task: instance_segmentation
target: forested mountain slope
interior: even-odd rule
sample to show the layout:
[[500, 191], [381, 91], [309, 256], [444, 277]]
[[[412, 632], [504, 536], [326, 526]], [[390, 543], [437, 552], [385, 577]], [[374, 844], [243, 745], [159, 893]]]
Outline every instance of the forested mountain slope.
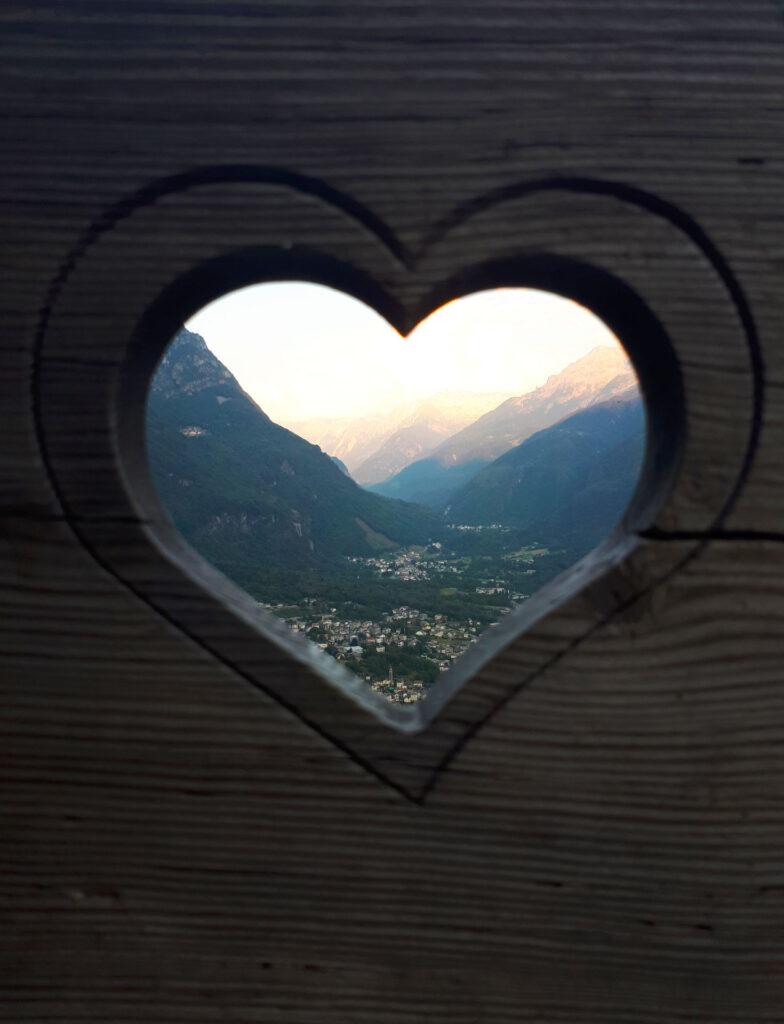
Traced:
[[320, 449], [271, 421], [209, 350], [201, 337], [182, 329], [167, 351], [152, 382], [148, 400], [147, 437], [149, 465], [162, 502], [180, 532], [203, 556], [240, 583], [265, 565], [292, 568], [324, 567], [347, 555], [368, 555], [403, 544], [428, 540], [437, 524], [434, 516], [418, 506], [383, 498], [361, 489]]
[[624, 513], [638, 478], [645, 445], [645, 415], [636, 387], [613, 399], [591, 406], [536, 434], [488, 465], [454, 496], [446, 510], [448, 520], [470, 524], [500, 523], [524, 532], [526, 540], [569, 550], [579, 557], [606, 536]]
[[636, 387], [636, 377], [626, 354], [617, 346], [599, 346], [552, 376], [540, 387], [521, 396], [508, 399], [439, 445], [428, 457], [414, 462], [397, 474], [372, 488], [376, 493], [426, 504], [434, 508], [441, 507], [482, 468], [538, 431], [554, 424], [580, 409]]

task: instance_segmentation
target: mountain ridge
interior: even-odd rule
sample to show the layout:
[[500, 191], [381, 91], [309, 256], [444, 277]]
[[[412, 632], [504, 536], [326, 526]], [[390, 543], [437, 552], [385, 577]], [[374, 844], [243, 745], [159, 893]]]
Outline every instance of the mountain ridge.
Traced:
[[591, 405], [536, 433], [485, 467], [454, 496], [446, 510], [446, 517], [465, 524], [486, 525], [495, 522], [528, 534], [527, 541], [558, 547], [567, 546], [582, 555], [596, 545], [622, 516], [639, 475], [645, 440], [645, 412], [637, 388], [630, 388], [620, 394]]
[[157, 369], [148, 395], [147, 422], [148, 463], [162, 503], [184, 538], [223, 572], [247, 586], [248, 575], [266, 566], [305, 568], [332, 564], [346, 555], [371, 555], [379, 548], [426, 541], [438, 523], [430, 512], [405, 502], [390, 502], [359, 487], [319, 448], [271, 420], [245, 392], [199, 336], [182, 329], [170, 345]]
[[411, 463], [397, 474], [370, 488], [377, 494], [423, 503], [435, 508], [443, 507], [457, 490], [485, 466], [538, 431], [555, 423], [595, 401], [607, 399], [637, 385], [636, 377], [627, 356], [620, 347], [597, 346], [591, 351], [549, 377], [541, 387], [508, 399], [444, 441], [425, 458]]
[[[465, 426], [506, 398], [507, 394], [496, 392], [441, 391], [427, 397], [402, 403], [385, 412], [356, 417], [317, 417], [312, 419], [292, 421], [289, 428], [317, 445], [329, 454], [338, 457], [345, 463], [353, 477], [362, 483], [373, 483], [368, 477], [374, 475], [372, 460], [388, 442], [392, 442], [397, 433], [419, 425], [425, 427], [429, 417], [434, 436], [441, 434], [441, 440]], [[361, 481], [357, 475], [362, 466], [368, 463]], [[424, 431], [421, 443], [426, 444], [428, 439]]]

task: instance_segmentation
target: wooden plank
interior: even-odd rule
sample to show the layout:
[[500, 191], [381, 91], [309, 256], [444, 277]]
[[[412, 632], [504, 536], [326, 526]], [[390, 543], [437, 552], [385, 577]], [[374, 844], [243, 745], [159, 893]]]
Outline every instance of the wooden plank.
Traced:
[[[782, 557], [780, 511], [782, 502], [781, 187], [784, 18], [776, 2], [575, 0], [323, 5], [165, 0], [156, 4], [9, 2], [0, 14], [4, 128], [0, 164], [1, 347], [0, 790], [0, 1020], [15, 1021], [290, 1022], [518, 1022], [762, 1024], [782, 1019]], [[293, 206], [270, 200], [248, 219], [251, 190], [214, 188], [153, 203], [97, 239], [103, 213], [164, 177], [235, 164], [280, 168], [342, 192], [380, 219], [410, 258], [419, 253], [419, 279], [406, 278], [369, 231], [311, 198], [301, 200], [295, 233], [365, 267], [395, 295], [413, 306], [442, 278], [534, 238], [627, 278], [663, 320], [686, 374], [690, 456], [659, 529], [681, 540], [648, 539], [630, 564], [540, 623], [444, 720], [453, 739], [484, 698], [510, 697], [439, 774], [423, 805], [405, 799], [153, 611], [114, 577], [117, 567], [144, 575], [153, 563], [135, 521], [120, 529], [105, 520], [126, 508], [107, 419], [114, 412], [116, 370], [134, 320], [166, 280], [217, 248], [291, 236]], [[766, 377], [754, 378], [737, 303], [699, 245], [623, 207], [555, 194], [469, 220], [423, 254], [423, 240], [494, 189], [566, 176], [633, 188], [665, 201], [699, 225], [748, 301]], [[353, 740], [415, 787], [444, 751], [426, 736], [411, 759], [358, 719]], [[154, 583], [206, 629], [224, 630], [195, 592], [158, 566]], [[104, 519], [91, 542], [118, 561], [102, 568], [75, 533], [86, 515]], [[36, 330], [52, 296], [59, 300], [44, 364], [36, 362]], [[59, 507], [46, 464], [50, 453], [77, 509]], [[729, 493], [723, 540], [699, 546]], [[621, 599], [655, 571], [664, 581], [625, 607]], [[72, 414], [81, 374], [89, 379], [94, 402]], [[259, 639], [239, 640], [248, 661], [259, 660]], [[305, 693], [312, 682], [304, 668], [286, 670]], [[49, 384], [33, 398], [36, 367]]]
[[[14, 1007], [58, 993], [66, 1016], [72, 999], [89, 1015], [111, 1012], [124, 1021], [148, 1006], [153, 1019], [167, 1019], [166, 991], [185, 1018], [205, 1012], [205, 990], [228, 1010], [263, 1019], [283, 999], [289, 1019], [310, 1021], [315, 998], [336, 998], [332, 1012], [403, 1019], [430, 1004], [436, 1020], [452, 1013], [457, 974], [475, 1015], [503, 1021], [516, 1012], [646, 1021], [652, 1005], [676, 1019], [685, 998], [709, 1019], [729, 1020], [727, 1005], [765, 1020], [763, 1002], [779, 991], [770, 966], [781, 954], [781, 694], [781, 556], [779, 545], [716, 543], [662, 592], [632, 646], [628, 627], [600, 630], [511, 703], [465, 748], [421, 809], [396, 800], [340, 756], [240, 689], [222, 692], [225, 673], [181, 644], [174, 664], [155, 651], [166, 637], [148, 623], [152, 658], [140, 660], [138, 639], [118, 637], [109, 619], [92, 623], [90, 645], [115, 652], [115, 665], [62, 659], [59, 678], [38, 673], [46, 661], [32, 650], [3, 680], [16, 712], [5, 724], [3, 771], [11, 794], [0, 849], [3, 903], [13, 930], [0, 933], [0, 950], [18, 979]], [[729, 990], [722, 1005], [705, 978], [723, 964]], [[47, 949], [45, 980], [26, 951]], [[183, 988], [182, 974], [200, 976], [201, 987]], [[145, 986], [125, 986], [142, 972]]]

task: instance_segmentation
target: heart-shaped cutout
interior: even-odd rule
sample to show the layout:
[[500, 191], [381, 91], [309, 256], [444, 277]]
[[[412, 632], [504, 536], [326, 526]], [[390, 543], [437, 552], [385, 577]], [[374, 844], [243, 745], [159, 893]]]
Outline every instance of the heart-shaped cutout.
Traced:
[[[623, 670], [623, 653], [647, 628], [656, 631], [655, 604], [664, 587], [689, 564], [705, 536], [725, 522], [743, 488], [754, 424], [755, 336], [743, 293], [722, 255], [697, 223], [660, 197], [613, 182], [582, 179], [522, 180], [438, 212], [425, 205], [407, 240], [363, 203], [323, 182], [275, 168], [205, 168], [153, 183], [107, 208], [85, 233], [51, 283], [37, 335], [33, 377], [36, 435], [66, 527], [90, 558], [159, 623], [168, 625], [209, 671], [215, 665], [215, 701], [235, 698], [237, 683], [247, 683], [259, 697], [247, 713], [278, 721], [283, 732], [302, 727], [408, 799], [423, 803], [492, 721], [496, 740], [506, 705], [530, 687], [558, 680], [558, 665], [590, 641], [599, 640], [603, 656], [590, 662], [596, 672]], [[529, 286], [571, 297], [602, 316], [631, 352], [644, 392], [650, 434], [640, 483], [619, 530], [588, 557], [509, 615], [451, 669], [425, 700], [407, 706], [388, 702], [272, 616], [261, 615], [254, 600], [193, 553], [167, 519], [152, 486], [145, 452], [144, 401], [159, 356], [184, 320], [222, 294], [260, 281], [305, 280], [327, 284], [363, 299], [403, 333], [444, 303], [486, 288]], [[711, 309], [711, 330], [705, 334], [704, 309]], [[315, 672], [338, 684], [320, 686]]]
[[[254, 285], [221, 297], [199, 312], [171, 342], [151, 383], [147, 411], [149, 465], [164, 507], [188, 544], [270, 613], [284, 619], [298, 636], [294, 644], [315, 645], [372, 689], [396, 703], [414, 704], [500, 620], [594, 548], [618, 523], [637, 483], [645, 445], [645, 417], [634, 371], [620, 343], [600, 319], [573, 301], [524, 287], [496, 289], [459, 298], [431, 314], [404, 339], [374, 310], [342, 292], [304, 281]], [[322, 655], [315, 664], [335, 682], [338, 675]]]

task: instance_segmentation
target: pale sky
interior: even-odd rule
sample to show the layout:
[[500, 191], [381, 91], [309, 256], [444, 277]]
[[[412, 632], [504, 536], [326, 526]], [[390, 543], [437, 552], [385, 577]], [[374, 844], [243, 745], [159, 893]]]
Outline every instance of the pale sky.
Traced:
[[283, 425], [312, 417], [367, 415], [443, 391], [503, 392], [511, 396], [527, 392], [597, 345], [618, 345], [617, 339], [601, 320], [577, 303], [545, 292], [521, 288], [504, 288], [472, 294], [448, 303], [421, 323], [407, 338], [402, 338], [380, 315], [357, 300], [325, 286], [302, 282], [275, 282], [250, 286], [223, 296], [194, 315], [185, 326], [203, 336], [209, 348], [270, 417]]

